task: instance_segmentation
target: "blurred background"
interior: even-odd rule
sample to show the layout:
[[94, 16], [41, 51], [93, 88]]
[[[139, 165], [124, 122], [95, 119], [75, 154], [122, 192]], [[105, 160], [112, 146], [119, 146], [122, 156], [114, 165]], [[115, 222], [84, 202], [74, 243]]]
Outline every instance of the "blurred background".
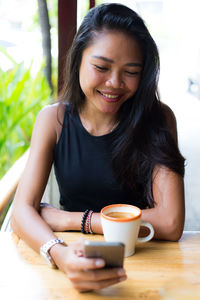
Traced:
[[[32, 130], [36, 115], [43, 106], [53, 101], [57, 95], [58, 63], [58, 0], [49, 0], [45, 1], [35, 0], [0, 0], [0, 179], [29, 146]], [[116, 2], [124, 4], [132, 8], [142, 16], [159, 48], [161, 63], [161, 69], [159, 85], [159, 89], [162, 101], [170, 106], [176, 116], [178, 129], [179, 147], [186, 160], [185, 188], [186, 200], [186, 217], [185, 230], [200, 230], [200, 200], [200, 154], [200, 41], [200, 20], [199, 16], [200, 6], [200, 0], [127, 0], [125, 1], [93, 1], [96, 5], [108, 2]], [[84, 0], [77, 0], [77, 28], [88, 9], [92, 1]], [[50, 44], [44, 44], [45, 34], [43, 19], [49, 22]], [[40, 6], [46, 2], [48, 16], [44, 15], [44, 8]]]

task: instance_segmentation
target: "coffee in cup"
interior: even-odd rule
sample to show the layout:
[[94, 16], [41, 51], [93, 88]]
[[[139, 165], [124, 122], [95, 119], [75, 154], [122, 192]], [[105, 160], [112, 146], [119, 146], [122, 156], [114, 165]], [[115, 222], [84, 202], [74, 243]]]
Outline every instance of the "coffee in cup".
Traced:
[[[124, 243], [125, 247], [125, 257], [132, 256], [135, 252], [135, 247], [136, 241], [142, 242], [146, 242], [152, 239], [154, 235], [154, 230], [151, 224], [147, 222], [142, 222], [141, 217], [142, 211], [138, 207], [130, 205], [124, 204], [115, 204], [104, 207], [101, 211], [101, 221], [105, 240], [107, 241], [120, 242]], [[138, 237], [140, 226], [144, 226], [149, 228], [150, 232], [147, 236], [140, 238]]]
[[130, 212], [110, 212], [106, 214], [108, 216], [114, 218], [121, 218], [119, 219], [124, 218], [130, 218], [134, 217], [134, 214]]

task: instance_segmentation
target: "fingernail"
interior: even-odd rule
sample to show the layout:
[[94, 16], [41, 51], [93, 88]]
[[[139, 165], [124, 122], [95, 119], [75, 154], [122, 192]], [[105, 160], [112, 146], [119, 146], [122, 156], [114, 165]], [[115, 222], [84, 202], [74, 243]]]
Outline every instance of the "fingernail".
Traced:
[[119, 269], [118, 271], [118, 275], [121, 276], [125, 275], [125, 273], [124, 269]]
[[98, 267], [102, 266], [103, 268], [104, 264], [104, 260], [100, 259], [98, 259], [97, 261], [96, 259], [95, 265]]

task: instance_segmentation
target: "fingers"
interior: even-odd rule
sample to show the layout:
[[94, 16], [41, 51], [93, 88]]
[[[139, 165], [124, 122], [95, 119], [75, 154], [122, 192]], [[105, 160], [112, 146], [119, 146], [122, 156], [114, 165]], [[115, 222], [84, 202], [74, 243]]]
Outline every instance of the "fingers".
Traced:
[[125, 276], [121, 276], [123, 277], [114, 278], [105, 280], [97, 281], [92, 281], [94, 282], [88, 281], [74, 282], [72, 281], [73, 286], [80, 292], [84, 292], [93, 290], [97, 290], [108, 287], [108, 286], [119, 283], [120, 282], [126, 280], [127, 277]]
[[124, 280], [126, 280], [127, 277], [124, 269], [114, 268], [109, 268], [111, 269], [107, 269], [83, 270], [79, 271], [75, 270], [68, 270], [67, 275], [73, 285], [77, 290], [81, 292], [101, 289], [120, 282]]
[[70, 248], [71, 248], [71, 252], [70, 259], [68, 259], [68, 268], [73, 269], [71, 270], [76, 270], [95, 269], [102, 268], [105, 266], [105, 262], [103, 259], [99, 258], [87, 258], [83, 256], [83, 249], [84, 239], [79, 239], [76, 243], [72, 244]]
[[126, 276], [124, 269], [115, 268], [111, 268], [109, 269], [94, 270], [76, 271], [69, 271], [68, 274], [69, 279], [75, 282], [77, 281], [77, 282], [81, 280], [88, 281], [100, 281], [104, 280], [115, 279]]
[[62, 247], [59, 251], [59, 260], [56, 261], [60, 269], [64, 271], [73, 285], [77, 290], [81, 292], [101, 289], [120, 282], [126, 279], [125, 269], [121, 268], [104, 268], [105, 264], [105, 260], [98, 258], [87, 258], [83, 256], [83, 241], [79, 241], [70, 245], [67, 247]]
[[86, 270], [102, 268], [105, 266], [105, 261], [102, 259], [96, 259], [86, 258], [82, 256], [80, 252], [77, 252], [75, 257], [73, 256], [71, 256], [71, 260], [69, 261], [68, 262], [68, 268], [70, 268], [72, 270]]

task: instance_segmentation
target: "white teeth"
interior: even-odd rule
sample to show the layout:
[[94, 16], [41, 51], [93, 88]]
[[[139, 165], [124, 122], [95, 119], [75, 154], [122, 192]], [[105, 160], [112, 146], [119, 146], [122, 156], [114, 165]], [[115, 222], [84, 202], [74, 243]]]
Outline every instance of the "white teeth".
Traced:
[[113, 98], [111, 99], [117, 98], [120, 96], [118, 95], [111, 95], [102, 93], [102, 95], [108, 98]]

